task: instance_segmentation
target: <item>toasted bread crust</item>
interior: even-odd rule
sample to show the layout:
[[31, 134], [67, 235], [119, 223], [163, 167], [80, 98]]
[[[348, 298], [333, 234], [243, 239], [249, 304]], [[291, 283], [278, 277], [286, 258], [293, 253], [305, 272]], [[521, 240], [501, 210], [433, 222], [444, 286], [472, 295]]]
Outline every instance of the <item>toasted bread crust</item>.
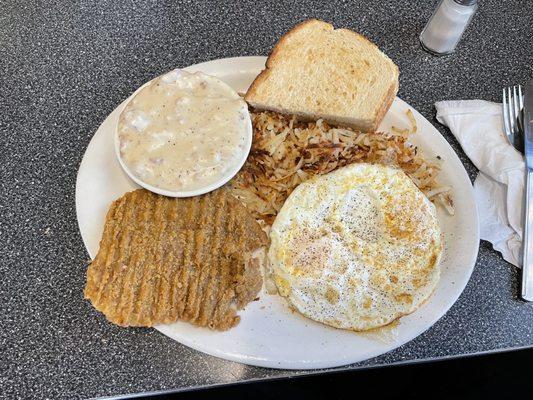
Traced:
[[[265, 64], [265, 68], [254, 80], [251, 84], [247, 91], [245, 95], [245, 100], [248, 102], [253, 102], [253, 96], [257, 95], [257, 90], [261, 83], [264, 82], [270, 73], [270, 69], [277, 60], [278, 55], [285, 42], [293, 35], [303, 28], [307, 26], [318, 22], [322, 24], [325, 23], [316, 19], [309, 19], [301, 22], [295, 26], [283, 35], [278, 41], [270, 53], [267, 59]], [[327, 24], [328, 25], [333, 29], [333, 25]], [[278, 110], [271, 110], [274, 111], [280, 111]]]
[[376, 131], [379, 125], [390, 108], [395, 98], [399, 88], [398, 81], [396, 81], [396, 85], [390, 87], [383, 100], [381, 106], [376, 113], [375, 121], [373, 125], [370, 130], [372, 131]]
[[[399, 88], [398, 75], [399, 77], [399, 68], [394, 64], [396, 79], [393, 86], [392, 84], [382, 100], [381, 107], [375, 111], [374, 119], [374, 123], [370, 129], [372, 131], [376, 131], [379, 125], [392, 104], [395, 98]], [[341, 28], [339, 30], [360, 38], [362, 39], [377, 50], [381, 52], [378, 46], [372, 42], [365, 36], [353, 31], [349, 29]]]
[[300, 23], [283, 35], [274, 47], [268, 57], [265, 65], [265, 69], [255, 78], [245, 95], [245, 99], [250, 105], [259, 110], [266, 110], [273, 111], [285, 114], [293, 114], [302, 120], [314, 120], [321, 118], [331, 123], [351, 126], [366, 131], [372, 131], [376, 129], [391, 105], [395, 97], [398, 90], [398, 67], [391, 62], [394, 66], [394, 70], [392, 78], [393, 82], [388, 89], [382, 96], [380, 106], [371, 111], [372, 118], [362, 121], [355, 122], [352, 117], [337, 115], [333, 112], [321, 111], [317, 113], [317, 111], [305, 111], [290, 109], [281, 105], [268, 105], [262, 100], [258, 100], [264, 95], [259, 93], [259, 90], [262, 85], [268, 85], [267, 80], [270, 76], [277, 63], [282, 61], [280, 58], [280, 53], [292, 36], [311, 25], [315, 24], [321, 29], [328, 31], [336, 31], [346, 35], [352, 36], [365, 43], [381, 53], [378, 47], [363, 35], [348, 29], [343, 28], [335, 30], [334, 25], [315, 19], [310, 19]]

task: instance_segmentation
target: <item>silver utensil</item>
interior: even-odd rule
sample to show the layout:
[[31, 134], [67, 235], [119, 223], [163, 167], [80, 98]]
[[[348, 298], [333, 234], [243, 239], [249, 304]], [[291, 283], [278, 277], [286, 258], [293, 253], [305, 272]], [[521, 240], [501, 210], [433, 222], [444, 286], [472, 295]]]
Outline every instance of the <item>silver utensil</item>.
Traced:
[[525, 96], [522, 95], [522, 89], [520, 85], [509, 88], [503, 90], [503, 123], [505, 133], [509, 141], [516, 149], [525, 153], [526, 165], [525, 190], [525, 205], [523, 239], [523, 256], [522, 287], [521, 294], [523, 299], [527, 301], [533, 301], [533, 205], [530, 206], [530, 200], [533, 201], [533, 80], [527, 84], [525, 91]]
[[504, 132], [511, 145], [512, 145], [519, 151], [523, 153], [524, 151], [523, 122], [523, 97], [521, 85], [510, 87], [503, 89], [503, 116]]

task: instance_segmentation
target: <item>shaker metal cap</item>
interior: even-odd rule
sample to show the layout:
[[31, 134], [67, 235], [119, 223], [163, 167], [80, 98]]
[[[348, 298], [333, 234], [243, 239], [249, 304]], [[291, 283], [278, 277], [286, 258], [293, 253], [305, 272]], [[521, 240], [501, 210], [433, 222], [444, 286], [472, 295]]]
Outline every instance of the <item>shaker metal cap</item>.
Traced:
[[477, 2], [477, 0], [453, 0], [457, 3], [461, 5], [468, 6], [475, 5]]

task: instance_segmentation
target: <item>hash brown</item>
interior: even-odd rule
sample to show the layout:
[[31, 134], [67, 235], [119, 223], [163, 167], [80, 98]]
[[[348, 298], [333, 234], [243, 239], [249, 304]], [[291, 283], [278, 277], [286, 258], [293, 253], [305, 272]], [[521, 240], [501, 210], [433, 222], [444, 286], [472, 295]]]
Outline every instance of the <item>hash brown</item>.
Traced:
[[416, 133], [416, 122], [410, 110], [406, 113], [412, 124], [412, 128], [401, 130], [393, 127], [390, 132], [377, 132], [363, 133], [348, 127], [334, 126], [320, 120], [313, 122], [298, 121], [296, 117], [273, 112], [252, 110], [251, 114], [253, 123], [254, 138], [250, 154], [242, 169], [230, 183], [233, 194], [242, 201], [255, 217], [271, 225], [290, 193], [299, 185], [314, 176], [327, 174], [344, 166], [362, 162], [367, 163], [388, 165], [401, 168], [430, 200], [443, 205], [453, 216], [453, 202], [448, 187], [439, 186], [437, 178], [440, 171], [439, 160], [428, 159], [409, 141], [411, 133]]
[[202, 196], [187, 198], [172, 198], [156, 195], [142, 188], [124, 195], [113, 203], [108, 212], [98, 254], [88, 268], [85, 297], [90, 300], [95, 308], [105, 314], [108, 320], [120, 326], [149, 326], [174, 322], [180, 320], [217, 330], [226, 330], [236, 325], [240, 318], [235, 312], [257, 297], [262, 284], [260, 266], [253, 253], [269, 244], [267, 236], [246, 208], [225, 189], [220, 189]]

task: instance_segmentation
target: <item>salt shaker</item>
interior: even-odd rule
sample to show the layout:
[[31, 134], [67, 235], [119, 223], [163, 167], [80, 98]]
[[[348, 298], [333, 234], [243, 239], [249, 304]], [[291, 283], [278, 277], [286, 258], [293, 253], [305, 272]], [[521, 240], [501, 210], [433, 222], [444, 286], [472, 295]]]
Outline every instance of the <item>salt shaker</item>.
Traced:
[[441, 0], [438, 6], [423, 30], [420, 36], [421, 43], [424, 49], [436, 55], [443, 55], [452, 53], [470, 22], [477, 8], [477, 0]]

